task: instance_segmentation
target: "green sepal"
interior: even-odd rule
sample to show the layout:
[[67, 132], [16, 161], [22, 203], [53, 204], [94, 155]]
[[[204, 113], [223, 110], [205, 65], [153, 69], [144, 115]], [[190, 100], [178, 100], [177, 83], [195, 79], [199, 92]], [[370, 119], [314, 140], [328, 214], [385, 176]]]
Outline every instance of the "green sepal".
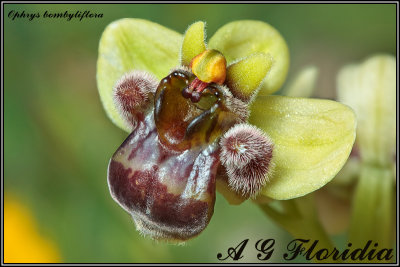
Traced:
[[251, 114], [249, 122], [261, 128], [274, 141], [273, 161], [275, 165], [275, 169], [262, 193], [268, 197], [275, 199], [289, 199], [302, 196], [320, 188], [331, 180], [343, 166], [351, 151], [355, 139], [356, 123], [354, 112], [348, 107], [335, 101], [277, 96], [257, 97], [251, 107]]
[[146, 20], [138, 19], [122, 19], [109, 24], [104, 31], [100, 40], [99, 47], [99, 54], [97, 64], [97, 84], [101, 100], [108, 116], [117, 126], [126, 131], [130, 131], [117, 111], [113, 101], [113, 88], [115, 84], [126, 72], [134, 70], [143, 70], [152, 73], [160, 80], [168, 74], [170, 69], [177, 65], [179, 56], [179, 47], [183, 37], [178, 33], [158, 24]]
[[223, 53], [227, 60], [228, 65], [240, 59], [255, 53], [259, 53], [270, 54], [273, 60], [273, 66], [268, 76], [263, 82], [258, 95], [268, 95], [278, 90], [283, 84], [286, 78], [289, 66], [289, 50], [285, 41], [279, 32], [267, 23], [261, 21], [245, 20], [240, 20], [229, 23], [220, 28], [212, 37], [208, 42], [209, 49], [215, 49]]

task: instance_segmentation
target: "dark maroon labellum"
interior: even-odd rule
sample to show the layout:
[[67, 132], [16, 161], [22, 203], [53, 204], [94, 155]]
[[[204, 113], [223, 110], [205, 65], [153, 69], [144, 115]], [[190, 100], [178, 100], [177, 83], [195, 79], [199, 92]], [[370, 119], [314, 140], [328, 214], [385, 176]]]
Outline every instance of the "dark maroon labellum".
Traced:
[[197, 235], [206, 227], [212, 217], [215, 201], [216, 174], [219, 164], [219, 153], [218, 138], [238, 120], [236, 115], [225, 107], [222, 95], [216, 88], [202, 89], [200, 100], [194, 102], [181, 95], [184, 89], [195, 77], [179, 72], [173, 72], [161, 81], [154, 96], [148, 97], [154, 100], [154, 110], [151, 105], [146, 108], [138, 107], [135, 111], [136, 127], [115, 153], [110, 161], [108, 171], [108, 182], [112, 196], [123, 208], [131, 214], [139, 231], [156, 239], [160, 239], [184, 241]]
[[147, 115], [147, 122], [140, 122], [139, 126], [133, 131], [116, 152], [110, 162], [108, 172], [109, 185], [113, 197], [121, 206], [131, 214], [139, 231], [158, 239], [165, 239], [186, 240], [200, 233], [207, 225], [213, 213], [215, 198], [215, 180], [216, 172], [219, 162], [215, 147], [209, 146], [204, 150], [199, 149], [189, 150], [178, 154], [162, 146], [158, 140], [158, 136], [150, 115]]

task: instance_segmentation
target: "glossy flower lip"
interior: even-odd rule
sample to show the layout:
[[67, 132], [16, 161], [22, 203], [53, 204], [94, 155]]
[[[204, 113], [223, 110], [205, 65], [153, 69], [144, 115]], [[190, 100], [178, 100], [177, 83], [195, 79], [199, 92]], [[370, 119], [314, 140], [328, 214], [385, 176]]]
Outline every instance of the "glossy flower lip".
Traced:
[[[321, 187], [331, 180], [341, 168], [349, 156], [355, 137], [355, 129], [356, 123], [353, 111], [345, 105], [333, 101], [277, 96], [267, 96], [280, 88], [284, 81], [288, 70], [289, 62], [288, 49], [284, 40], [277, 30], [264, 22], [247, 20], [228, 23], [217, 31], [210, 39], [207, 45], [204, 41], [204, 23], [200, 22], [192, 24], [196, 27], [190, 27], [185, 36], [194, 36], [184, 41], [180, 34], [150, 21], [138, 19], [123, 19], [112, 23], [105, 30], [100, 41], [97, 69], [97, 79], [99, 91], [105, 110], [115, 124], [125, 130], [129, 131], [112, 102], [112, 89], [117, 80], [126, 72], [132, 70], [143, 70], [152, 73], [159, 79], [164, 77], [181, 61], [185, 65], [191, 57], [182, 58], [181, 48], [185, 55], [196, 55], [205, 49], [216, 49], [224, 55], [227, 61], [227, 81], [230, 74], [238, 81], [230, 87], [235, 87], [251, 102], [249, 122], [263, 130], [271, 139], [275, 146], [274, 156], [275, 170], [269, 181], [262, 191], [263, 195], [276, 199], [289, 199], [307, 194]], [[260, 79], [257, 75], [258, 62], [267, 62], [271, 60], [271, 65], [266, 77], [262, 77], [262, 84], [255, 90], [240, 90], [249, 84], [255, 84]], [[253, 60], [255, 64], [248, 64], [251, 76], [246, 78], [240, 71], [240, 65], [236, 70], [232, 67], [241, 60]]]
[[[137, 228], [141, 233], [157, 239], [184, 241], [197, 235], [206, 227], [213, 213], [215, 198], [215, 175], [218, 162], [215, 151], [211, 148], [201, 152], [197, 150], [187, 150], [184, 155], [162, 149], [157, 141], [157, 131], [151, 121], [151, 113], [144, 122], [139, 122], [139, 125], [119, 148], [111, 159], [108, 170], [109, 176], [108, 180], [111, 194], [114, 199], [124, 209], [131, 214]], [[146, 165], [150, 165], [151, 169], [142, 169]]]

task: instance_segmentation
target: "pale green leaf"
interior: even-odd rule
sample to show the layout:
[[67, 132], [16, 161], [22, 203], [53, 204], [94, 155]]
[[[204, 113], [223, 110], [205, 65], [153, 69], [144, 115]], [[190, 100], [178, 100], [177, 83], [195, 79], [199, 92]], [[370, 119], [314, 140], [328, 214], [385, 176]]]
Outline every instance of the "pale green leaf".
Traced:
[[206, 23], [199, 21], [189, 26], [184, 36], [181, 49], [181, 64], [187, 66], [188, 66], [193, 58], [199, 54], [206, 50], [205, 37], [205, 32], [204, 28]]
[[272, 58], [268, 55], [261, 53], [257, 53], [249, 56], [235, 63], [230, 65], [227, 69], [226, 78], [226, 83], [227, 85], [235, 96], [247, 102], [251, 100], [252, 97], [260, 86], [261, 83], [267, 74], [270, 70], [272, 65]]
[[170, 69], [179, 64], [179, 48], [183, 37], [178, 33], [155, 23], [146, 20], [138, 19], [122, 19], [112, 23], [106, 27], [102, 35], [99, 46], [99, 55], [97, 63], [97, 84], [101, 100], [106, 111], [111, 120], [118, 126], [126, 131], [129, 131], [118, 112], [113, 102], [112, 93], [113, 87], [125, 72], [133, 70], [143, 70], [153, 73], [159, 80], [168, 74]]
[[318, 189], [327, 183], [335, 176], [345, 163], [351, 151], [355, 137], [356, 122], [354, 112], [348, 107], [335, 101], [277, 96], [257, 97], [252, 105], [251, 110], [250, 122], [265, 131], [274, 142], [273, 160], [275, 164], [275, 169], [263, 191], [264, 195], [276, 199], [290, 199], [304, 195]]
[[385, 55], [377, 55], [368, 59], [360, 65], [349, 65], [344, 67], [338, 74], [338, 97], [340, 101], [352, 107], [357, 115], [358, 126], [357, 127], [357, 141], [362, 159], [369, 162], [377, 164], [386, 165], [390, 164], [393, 160], [396, 147], [396, 61], [393, 56]]
[[270, 54], [273, 59], [273, 65], [269, 73], [267, 78], [263, 81], [259, 95], [268, 95], [278, 90], [284, 82], [289, 68], [289, 51], [285, 41], [278, 31], [267, 23], [261, 21], [243, 20], [229, 23], [220, 28], [211, 38], [208, 45], [210, 49], [216, 49], [223, 53], [227, 60], [228, 65], [240, 59], [248, 56], [254, 53], [259, 53]]

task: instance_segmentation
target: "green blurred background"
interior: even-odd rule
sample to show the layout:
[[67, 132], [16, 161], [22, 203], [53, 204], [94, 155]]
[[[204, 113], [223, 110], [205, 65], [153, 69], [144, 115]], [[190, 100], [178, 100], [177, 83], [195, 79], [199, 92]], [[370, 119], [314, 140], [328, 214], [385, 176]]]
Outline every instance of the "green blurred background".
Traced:
[[[338, 69], [344, 64], [361, 60], [373, 53], [382, 52], [396, 54], [396, 4], [132, 4], [128, 5], [114, 4], [45, 4], [4, 4], [4, 189], [7, 200], [10, 195], [30, 211], [39, 234], [52, 242], [61, 262], [218, 262], [216, 255], [219, 251], [225, 255], [228, 248], [236, 245], [244, 239], [250, 239], [241, 262], [258, 262], [254, 243], [259, 239], [275, 238], [276, 242], [274, 256], [269, 262], [280, 262], [285, 248], [291, 237], [268, 219], [257, 207], [249, 201], [239, 206], [231, 206], [218, 194], [214, 215], [209, 225], [201, 235], [183, 246], [156, 243], [138, 234], [129, 215], [118, 206], [110, 197], [106, 181], [106, 172], [109, 158], [128, 134], [112, 124], [102, 108], [96, 86], [96, 66], [98, 43], [103, 30], [112, 21], [126, 17], [144, 18], [183, 33], [188, 25], [197, 20], [207, 21], [207, 34], [209, 38], [221, 26], [233, 20], [248, 19], [261, 20], [269, 23], [279, 30], [288, 43], [291, 55], [291, 66], [288, 77], [289, 81], [303, 66], [312, 64], [318, 66], [319, 74], [315, 97], [335, 98], [335, 80]], [[30, 21], [26, 18], [12, 20], [6, 16], [12, 10], [29, 13], [90, 11], [94, 13], [103, 13], [103, 18], [77, 20], [36, 18]], [[22, 242], [16, 242], [22, 252], [27, 249]]]

